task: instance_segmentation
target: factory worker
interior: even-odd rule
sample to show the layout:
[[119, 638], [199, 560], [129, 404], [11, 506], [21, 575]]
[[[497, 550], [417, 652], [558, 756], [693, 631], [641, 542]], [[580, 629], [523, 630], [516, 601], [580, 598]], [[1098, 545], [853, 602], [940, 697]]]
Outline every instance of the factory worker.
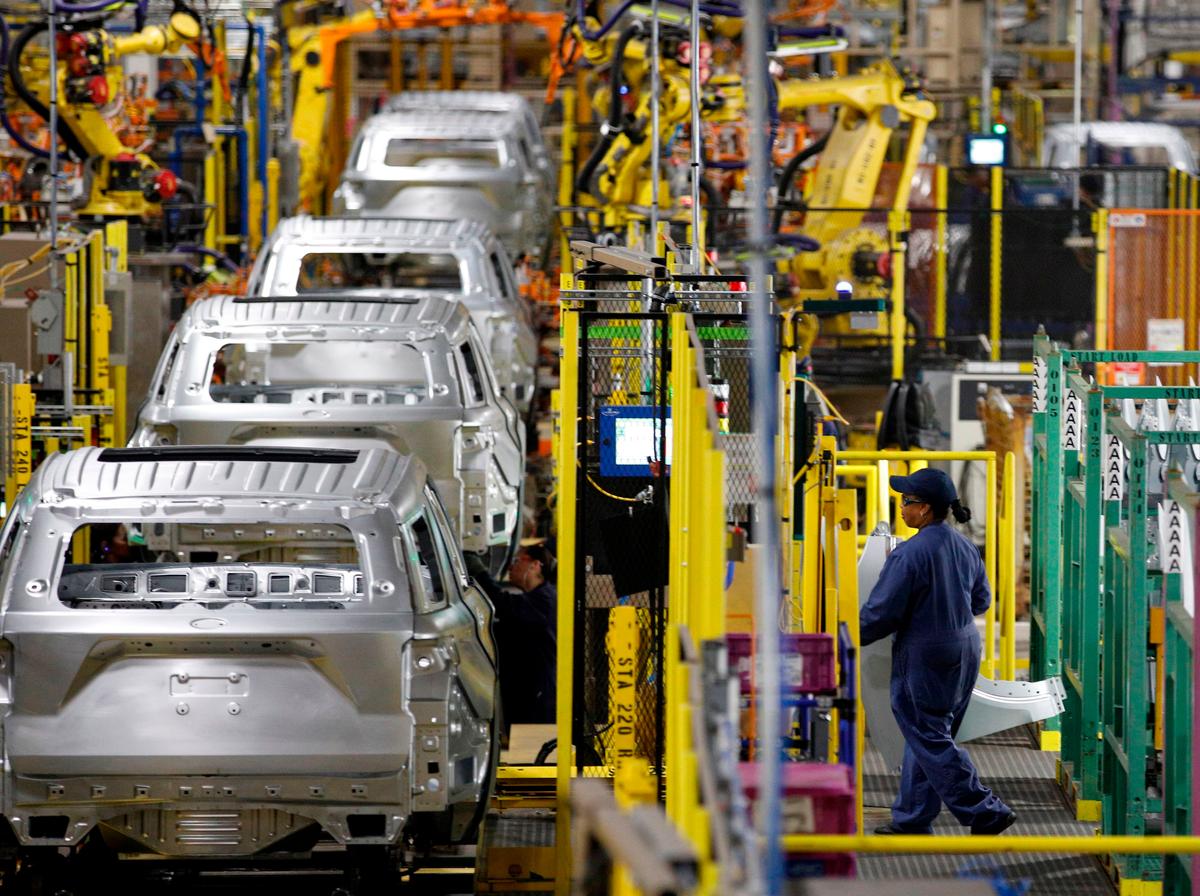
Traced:
[[1016, 815], [981, 780], [968, 754], [953, 741], [968, 705], [980, 665], [981, 641], [973, 620], [990, 606], [991, 594], [978, 549], [946, 521], [951, 510], [958, 523], [969, 521], [970, 513], [959, 501], [952, 480], [940, 470], [922, 469], [908, 476], [890, 476], [891, 488], [902, 495], [902, 518], [917, 533], [892, 551], [860, 615], [861, 644], [867, 645], [894, 633], [890, 696], [893, 713], [906, 742], [899, 793], [892, 807], [892, 823], [876, 829], [876, 834], [929, 834], [943, 802], [961, 824], [969, 826], [972, 834], [998, 834], [1013, 824]]
[[495, 606], [494, 629], [498, 648], [500, 685], [505, 724], [555, 722], [556, 698], [556, 644], [557, 596], [554, 584], [555, 559], [545, 544], [538, 542], [521, 547], [508, 571], [508, 581], [521, 591], [514, 593], [501, 588], [477, 561], [468, 564], [472, 575], [489, 596]]

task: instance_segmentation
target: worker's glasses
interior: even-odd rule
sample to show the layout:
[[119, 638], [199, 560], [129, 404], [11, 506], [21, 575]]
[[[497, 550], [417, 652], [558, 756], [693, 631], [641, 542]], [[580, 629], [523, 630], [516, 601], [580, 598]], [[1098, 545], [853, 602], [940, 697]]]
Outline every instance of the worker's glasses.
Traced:
[[901, 501], [902, 506], [908, 506], [928, 503], [919, 498], [905, 495], [907, 496], [902, 496]]

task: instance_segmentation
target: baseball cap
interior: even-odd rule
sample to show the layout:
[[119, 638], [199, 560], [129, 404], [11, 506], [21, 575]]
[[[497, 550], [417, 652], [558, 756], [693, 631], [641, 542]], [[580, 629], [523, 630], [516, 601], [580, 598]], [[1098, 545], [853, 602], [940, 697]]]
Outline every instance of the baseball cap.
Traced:
[[911, 494], [936, 507], [947, 507], [957, 499], [957, 491], [950, 477], [943, 471], [931, 468], [925, 468], [906, 476], [889, 476], [889, 484], [893, 490], [902, 494]]

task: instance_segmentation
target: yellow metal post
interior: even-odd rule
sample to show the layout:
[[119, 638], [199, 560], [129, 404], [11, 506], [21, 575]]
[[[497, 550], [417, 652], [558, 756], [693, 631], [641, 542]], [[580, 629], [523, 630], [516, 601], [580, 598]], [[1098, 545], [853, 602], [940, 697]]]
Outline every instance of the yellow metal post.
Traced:
[[989, 337], [991, 345], [990, 359], [997, 362], [1001, 357], [1001, 311], [1003, 198], [1004, 180], [1003, 167], [996, 166], [991, 169], [990, 194], [990, 245], [989, 260], [990, 278], [989, 308], [990, 316]]
[[[566, 208], [572, 205], [572, 186], [575, 180], [576, 124], [576, 94], [574, 88], [565, 88], [562, 92], [562, 132], [560, 142], [560, 160], [558, 186], [558, 204], [560, 208]], [[570, 269], [569, 230], [572, 219], [572, 212], [561, 212], [559, 219], [560, 262], [565, 271]]]
[[[986, 463], [986, 487], [987, 491], [984, 560], [985, 571], [994, 595], [998, 593], [997, 571], [999, 567], [997, 555], [997, 532], [999, 515], [997, 511], [997, 467], [994, 453], [990, 453]], [[995, 678], [997, 598], [994, 597], [985, 614], [985, 648], [981, 665], [981, 674], [989, 678]]]
[[[609, 613], [609, 625], [606, 642], [610, 668], [609, 695], [614, 714], [612, 744], [619, 771], [622, 761], [634, 758], [638, 754], [635, 722], [636, 694], [639, 677], [637, 673], [637, 654], [639, 641], [637, 627], [637, 608], [630, 606], [613, 607]], [[622, 800], [618, 794], [618, 804]]]
[[1095, 268], [1095, 326], [1094, 343], [1097, 350], [1106, 350], [1109, 346], [1108, 334], [1109, 276], [1109, 238], [1108, 211], [1104, 208], [1093, 213], [1092, 221], [1094, 233], [1096, 257]]
[[718, 870], [711, 856], [708, 810], [700, 802], [695, 726], [700, 694], [694, 693], [692, 672], [681, 651], [685, 636], [695, 645], [723, 635], [725, 620], [723, 573], [725, 559], [724, 470], [716, 419], [696, 348], [693, 344], [690, 317], [676, 312], [670, 318], [673, 365], [670, 374], [671, 411], [673, 423], [670, 506], [670, 560], [666, 663], [666, 737], [665, 764], [669, 772], [666, 790], [666, 813], [698, 851], [701, 860], [699, 893], [715, 893]]
[[578, 450], [578, 376], [579, 316], [573, 310], [564, 310], [562, 314], [562, 355], [559, 380], [560, 412], [558, 419], [558, 453], [555, 464], [558, 480], [558, 494], [556, 508], [558, 542], [557, 679], [558, 683], [556, 715], [557, 729], [556, 810], [556, 867], [555, 892], [559, 896], [568, 896], [570, 889], [571, 846], [570, 783], [573, 763], [572, 736], [574, 653], [575, 566], [576, 544], [576, 461]]
[[[808, 632], [820, 631], [820, 610], [819, 575], [820, 543], [815, 531], [804, 532], [801, 549], [800, 570], [802, 581], [797, 592], [800, 605], [802, 630]], [[820, 517], [821, 478], [818, 460], [809, 464], [801, 480], [804, 521], [817, 521]], [[814, 447], [814, 452], [820, 453], [819, 445]]]
[[219, 241], [218, 226], [218, 213], [220, 209], [217, 190], [217, 160], [215, 148], [210, 145], [205, 148], [203, 167], [203, 176], [204, 180], [203, 199], [205, 205], [212, 210], [208, 212], [204, 229], [204, 244], [207, 248], [224, 251]]
[[904, 358], [907, 339], [907, 324], [905, 312], [906, 265], [907, 235], [910, 228], [910, 213], [906, 210], [891, 210], [888, 217], [888, 224], [892, 274], [890, 324], [891, 348], [891, 375], [893, 380], [902, 380], [904, 376]]
[[862, 476], [865, 480], [864, 510], [863, 527], [868, 536], [880, 520], [879, 511], [880, 499], [878, 485], [879, 470], [877, 466], [869, 464], [840, 464], [835, 467], [836, 474], [843, 477], [854, 476]]
[[1015, 457], [1012, 452], [1006, 452], [1004, 461], [1002, 517], [1005, 523], [1001, 533], [1003, 571], [1001, 592], [1001, 678], [1011, 681], [1016, 679], [1016, 639], [1015, 635], [1016, 613], [1015, 608], [1017, 575], [1019, 567], [1020, 547], [1016, 525], [1016, 470]]
[[115, 250], [115, 258], [110, 261], [109, 269], [114, 271], [123, 272], [127, 270], [128, 256], [128, 223], [122, 220], [108, 222], [105, 226], [104, 239], [106, 249]]
[[891, 526], [892, 517], [890, 505], [889, 464], [887, 460], [880, 459], [875, 462], [877, 473], [878, 505], [879, 521], [887, 523]]
[[12, 439], [10, 448], [12, 460], [12, 477], [8, 482], [5, 496], [6, 510], [10, 512], [16, 496], [30, 480], [33, 468], [32, 441], [32, 423], [35, 410], [35, 399], [31, 386], [24, 383], [17, 383], [12, 386]]
[[[828, 481], [823, 479], [821, 491], [821, 517], [824, 537], [821, 547], [823, 554], [821, 558], [824, 574], [820, 579], [823, 584], [821, 617], [822, 625], [818, 630], [836, 638], [839, 618], [839, 589], [837, 555], [837, 528], [838, 522], [836, 508], [837, 487], [835, 481]], [[831, 726], [831, 752], [836, 752], [836, 726]], [[834, 444], [832, 437], [822, 437], [822, 452], [827, 448], [826, 438]]]
[[264, 236], [269, 236], [270, 232], [273, 232], [278, 222], [280, 209], [279, 202], [279, 182], [281, 170], [279, 159], [272, 158], [267, 161], [267, 211], [269, 232]]
[[[670, 373], [672, 429], [671, 465], [672, 479], [676, 481], [669, 493], [669, 569], [667, 619], [668, 646], [677, 644], [680, 628], [688, 624], [689, 590], [690, 579], [687, 566], [692, 532], [688, 523], [692, 494], [688, 481], [692, 468], [692, 427], [687, 374], [689, 350], [684, 314], [674, 312], [670, 317], [670, 334], [673, 362]], [[676, 649], [667, 648], [667, 674], [666, 763], [669, 768], [682, 757], [690, 740], [687, 717], [674, 709], [676, 699], [687, 691], [687, 677]], [[686, 793], [684, 788], [668, 784], [666, 795], [667, 817], [679, 824], [686, 812]]]
[[948, 232], [947, 221], [948, 189], [948, 166], [938, 164], [935, 170], [935, 206], [936, 210], [935, 227], [934, 292], [934, 336], [940, 340], [946, 337]]
[[[859, 601], [857, 559], [857, 492], [852, 489], [838, 489], [836, 497], [836, 560], [838, 599], [838, 622], [847, 624], [852, 644], [859, 645]], [[865, 757], [865, 726], [861, 723], [865, 717], [861, 703], [861, 678], [858, 653], [855, 653], [854, 668], [856, 715], [854, 756]], [[855, 762], [856, 790], [855, 813], [857, 831], [864, 831], [863, 812], [863, 761]], [[833, 636], [837, 642], [837, 628]], [[834, 731], [840, 726], [832, 725]]]

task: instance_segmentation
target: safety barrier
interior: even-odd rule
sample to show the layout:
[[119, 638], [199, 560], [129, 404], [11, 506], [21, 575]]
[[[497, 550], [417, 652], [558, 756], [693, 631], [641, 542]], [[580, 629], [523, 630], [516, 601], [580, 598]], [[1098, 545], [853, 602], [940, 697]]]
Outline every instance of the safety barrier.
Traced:
[[[554, 446], [560, 484], [558, 499], [560, 565], [559, 680], [576, 681], [580, 670], [580, 596], [585, 600], [597, 567], [584, 545], [593, 527], [579, 509], [598, 484], [588, 479], [599, 435], [594, 422], [602, 406], [625, 394], [630, 404], [666, 393], [672, 430], [669, 460], [667, 617], [662, 670], [666, 688], [664, 777], [660, 780], [625, 716], [635, 716], [621, 672], [628, 664], [640, 670], [639, 628], [632, 617], [642, 609], [624, 605], [608, 608], [610, 706], [616, 727], [602, 745], [606, 764], [611, 756], [617, 801], [663, 792], [667, 817], [694, 849], [698, 862], [697, 893], [724, 892], [716, 876], [726, 873], [727, 854], [718, 867], [712, 846], [717, 826], [744, 825], [740, 840], [748, 862], [755, 852], [742, 811], [712, 817], [710, 807], [742, 796], [735, 751], [713, 749], [719, 739], [737, 748], [737, 713], [714, 720], [713, 697], [729, 691], [709, 680], [723, 665], [725, 617], [726, 521], [748, 502], [756, 475], [745, 464], [750, 448], [741, 446], [732, 461], [729, 447], [745, 436], [748, 408], [747, 330], [737, 314], [603, 312], [584, 301], [586, 310], [565, 308], [562, 315], [563, 355]], [[820, 435], [819, 419], [799, 418], [798, 397], [805, 392], [794, 371], [794, 346], [785, 336], [781, 362], [780, 428], [790, 433], [815, 427], [816, 443], [805, 463], [810, 488], [801, 517], [787, 520], [804, 539], [784, 542], [797, 578], [781, 621], [785, 630], [837, 633], [840, 625], [853, 628], [852, 641], [857, 642], [857, 492], [837, 485], [834, 439]], [[570, 831], [566, 799], [575, 778], [606, 770], [586, 767], [579, 753], [578, 688], [559, 688], [559, 743], [575, 743], [575, 757], [562, 749], [557, 770], [559, 861], [568, 863]], [[859, 715], [843, 701], [830, 708], [831, 721], [822, 755], [846, 757], [861, 778], [862, 726], [850, 726]], [[784, 438], [778, 455], [784, 477], [782, 513], [790, 518], [794, 459]], [[846, 666], [847, 686], [855, 692], [857, 675]], [[605, 302], [618, 303], [626, 294], [610, 289]], [[584, 292], [567, 287], [566, 297], [582, 297]], [[628, 882], [619, 869], [613, 880], [620, 886]]]
[[[672, 354], [667, 386], [670, 396], [669, 417], [672, 421], [669, 510], [669, 602], [666, 638], [671, 647], [662, 658], [666, 689], [665, 766], [673, 771], [665, 786], [666, 816], [694, 847], [699, 866], [698, 893], [715, 893], [717, 871], [710, 843], [708, 813], [700, 794], [694, 726], [703, 701], [696, 691], [696, 658], [681, 646], [694, 637], [699, 643], [721, 638], [724, 632], [725, 499], [724, 438], [714, 407], [712, 385], [704, 365], [701, 335], [690, 314], [655, 315], [651, 323], [667, 332]], [[635, 608], [620, 605], [609, 610], [614, 714], [613, 753], [618, 804], [631, 789], [646, 794], [645, 783], [657, 781], [634, 734], [632, 695], [637, 661]], [[565, 396], [581, 384], [577, 360], [586, 358], [587, 327], [616, 327], [610, 317], [600, 321], [596, 313], [566, 310], [563, 315], [564, 362], [560, 375], [560, 424], [556, 439], [559, 469], [575, 466], [574, 448], [587, 421], [573, 416]], [[560, 476], [560, 552], [567, 567], [577, 563], [576, 538], [587, 530], [561, 515], [576, 504], [581, 476]], [[570, 790], [571, 751], [561, 750], [558, 771], [560, 818], [558, 826], [560, 867], [568, 867], [570, 838], [563, 798]], [[559, 743], [572, 743], [571, 701], [579, 696], [570, 689], [559, 688]], [[559, 615], [559, 643], [571, 644], [580, 621], [571, 600], [562, 600]], [[560, 594], [578, 596], [579, 569], [565, 571], [560, 563]], [[576, 675], [570, 650], [560, 650], [559, 679], [570, 682]], [[659, 784], [653, 782], [647, 794], [652, 801]]]
[[[726, 389], [748, 395], [747, 369], [729, 370], [735, 356], [747, 356], [745, 322], [702, 315], [624, 310], [638, 301], [614, 283], [603, 289], [573, 278], [564, 282], [564, 296], [581, 304], [562, 311], [563, 358], [555, 403], [558, 413], [553, 441], [558, 478], [559, 583], [558, 742], [574, 748], [559, 750], [557, 781], [559, 867], [569, 867], [568, 799], [572, 776], [613, 775], [619, 803], [665, 795], [668, 818], [698, 847], [706, 881], [712, 876], [703, 810], [694, 774], [680, 774], [668, 788], [661, 769], [695, 769], [690, 711], [700, 698], [687, 696], [695, 685], [678, 648], [682, 631], [689, 631], [702, 643], [724, 634], [725, 528], [726, 522], [724, 442], [729, 421], [716, 416], [713, 382], [703, 362], [706, 341], [726, 364]], [[660, 459], [650, 473], [610, 469], [615, 432], [609, 432], [600, 418], [632, 411], [654, 424]], [[633, 586], [621, 584], [620, 562], [630, 560], [643, 569], [660, 568], [665, 580], [640, 593], [624, 593]], [[619, 535], [604, 530], [618, 520]], [[673, 598], [664, 610], [667, 585]]]
[[[82, 234], [67, 235], [60, 244], [60, 295], [47, 290], [40, 291], [33, 313], [39, 321], [34, 357], [50, 357], [42, 371], [57, 367], [45, 377], [39, 397], [28, 380], [36, 371], [19, 370], [14, 363], [0, 365], [0, 391], [4, 410], [0, 438], [4, 509], [11, 504], [44, 455], [80, 445], [113, 446], [126, 437], [125, 366], [111, 364], [110, 343], [113, 315], [106, 296], [106, 274], [124, 271], [127, 224], [119, 222]], [[0, 285], [11, 285], [45, 274], [49, 252], [47, 247], [0, 269]], [[59, 402], [51, 401], [46, 393], [53, 389], [57, 375]]]
[[[892, 172], [885, 167], [872, 208], [862, 215], [861, 231], [872, 231], [879, 245], [887, 245], [895, 275], [854, 297], [885, 298], [891, 303], [887, 324], [870, 335], [851, 333], [823, 337], [814, 350], [814, 365], [856, 382], [889, 370], [898, 378], [916, 349], [944, 343], [959, 354], [993, 360], [1023, 360], [1038, 326], [1043, 324], [1055, 338], [1069, 340], [1081, 331], [1095, 333], [1096, 346], [1129, 348], [1106, 341], [1110, 317], [1110, 296], [1138, 298], [1121, 304], [1119, 313], [1137, 315], [1143, 302], [1163, 304], [1162, 312], [1142, 317], [1185, 317], [1168, 311], [1166, 295], [1179, 294], [1178, 309], [1187, 308], [1186, 295], [1195, 290], [1196, 228], [1184, 221], [1192, 212], [1176, 210], [1176, 196], [1193, 190], [1173, 169], [1158, 167], [1057, 169], [1031, 168], [960, 169], [925, 165], [919, 169], [906, 214], [888, 216]], [[1143, 245], [1135, 244], [1130, 221], [1149, 220]], [[737, 242], [737, 215], [722, 211], [734, 223], [720, 229], [726, 241]], [[1137, 347], [1146, 344], [1144, 320], [1138, 326]], [[1169, 289], [1154, 285], [1156, 268]], [[1051, 306], [1040, 299], [1050, 292], [1057, 298]], [[1136, 262], [1143, 249], [1147, 260]]]
[[[1015, 615], [1017, 536], [1015, 529], [1015, 496], [997, 489], [997, 455], [991, 451], [950, 451], [918, 450], [896, 451], [843, 450], [837, 452], [838, 472], [843, 475], [860, 472], [868, 472], [868, 492], [878, 490], [873, 502], [868, 497], [868, 507], [877, 507], [877, 520], [895, 520], [893, 531], [900, 536], [911, 536], [914, 532], [903, 524], [899, 511], [899, 497], [891, 498], [886, 484], [891, 464], [896, 464], [901, 472], [913, 472], [931, 463], [945, 463], [960, 461], [984, 463], [986, 472], [986, 500], [983, 517], [985, 535], [984, 554], [985, 569], [995, 597], [986, 614], [981, 673], [989, 678], [1015, 679], [1016, 663]], [[1011, 473], [1004, 478], [1010, 484], [1014, 477]], [[867, 532], [874, 528], [870, 523]]]

